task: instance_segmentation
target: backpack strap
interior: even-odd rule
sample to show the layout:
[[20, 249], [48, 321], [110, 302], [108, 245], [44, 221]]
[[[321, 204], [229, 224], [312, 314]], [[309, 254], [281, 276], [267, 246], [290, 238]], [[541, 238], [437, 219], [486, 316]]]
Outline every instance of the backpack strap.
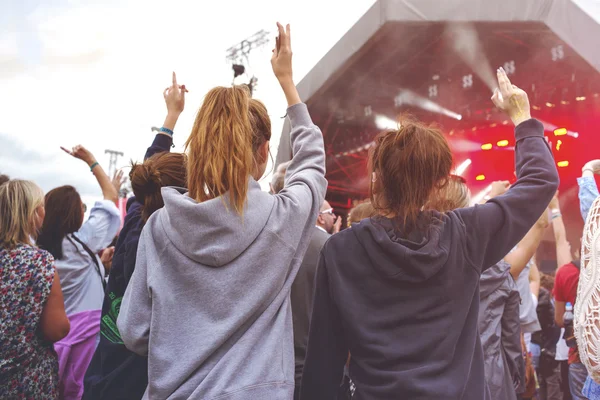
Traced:
[[69, 236], [71, 236], [75, 241], [81, 245], [86, 252], [91, 258], [95, 265], [96, 269], [97, 272], [101, 280], [103, 288], [103, 290], [106, 290], [106, 282], [102, 274], [100, 266], [98, 262], [97, 257], [89, 247], [74, 234], [70, 234], [72, 235], [67, 235], [67, 237], [76, 248], [77, 246], [73, 242]]

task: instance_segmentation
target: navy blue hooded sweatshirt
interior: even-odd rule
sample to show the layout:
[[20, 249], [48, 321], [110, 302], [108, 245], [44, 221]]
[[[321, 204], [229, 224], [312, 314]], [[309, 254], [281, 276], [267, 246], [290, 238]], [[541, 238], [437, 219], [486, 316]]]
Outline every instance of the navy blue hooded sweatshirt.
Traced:
[[542, 124], [535, 120], [529, 120], [516, 127], [516, 169], [518, 180], [507, 193], [491, 200], [486, 204], [442, 214], [435, 212], [420, 214], [426, 228], [404, 235], [398, 222], [382, 217], [367, 219], [332, 237], [322, 251], [316, 278], [316, 286], [307, 353], [301, 385], [301, 398], [308, 400], [333, 399], [340, 383], [349, 351], [351, 355], [349, 373], [356, 386], [353, 400], [374, 399], [444, 399], [491, 400], [485, 382], [483, 354], [478, 329], [479, 295], [479, 281], [482, 271], [497, 263], [519, 242], [544, 211], [558, 188], [558, 175], [551, 152], [544, 138]]
[[[146, 389], [148, 381], [148, 374], [147, 357], [140, 356], [128, 350], [123, 343], [116, 324], [121, 301], [135, 268], [137, 249], [140, 235], [144, 225], [141, 213], [143, 205], [133, 198], [128, 203], [127, 214], [117, 242], [103, 304], [100, 331], [100, 340], [84, 379], [84, 400], [130, 400], [141, 399]], [[148, 159], [152, 155], [170, 150], [172, 143], [172, 138], [162, 134], [157, 134], [152, 144], [147, 150], [144, 159]]]

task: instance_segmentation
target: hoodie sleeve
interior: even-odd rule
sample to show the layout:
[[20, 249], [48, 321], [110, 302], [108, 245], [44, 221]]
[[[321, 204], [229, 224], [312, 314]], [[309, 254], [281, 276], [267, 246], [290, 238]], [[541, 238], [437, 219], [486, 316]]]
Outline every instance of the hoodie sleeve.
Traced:
[[332, 300], [324, 255], [321, 253], [315, 282], [316, 286], [309, 335], [307, 351], [301, 382], [300, 398], [308, 400], [332, 399], [336, 398], [338, 389], [342, 380], [344, 365], [348, 356], [348, 347], [344, 339], [340, 315]]
[[519, 311], [520, 303], [520, 297], [519, 292], [510, 274], [507, 279], [511, 281], [510, 290], [501, 321], [501, 341], [503, 350], [507, 361], [508, 371], [505, 372], [511, 376], [516, 393], [523, 393], [525, 389], [525, 367], [522, 354], [520, 336], [521, 332]]
[[324, 200], [327, 184], [325, 177], [325, 153], [322, 133], [318, 127], [313, 124], [306, 105], [302, 103], [288, 107], [288, 115], [291, 125], [291, 137], [293, 157], [286, 173], [284, 187], [276, 196], [285, 216], [295, 216], [284, 221], [286, 225], [295, 225], [295, 221], [302, 225], [296, 225], [293, 229], [286, 229], [287, 233], [295, 237], [283, 239], [296, 242], [300, 239], [304, 231], [314, 226], [318, 212]]
[[171, 147], [173, 143], [173, 139], [167, 135], [161, 134], [157, 134], [154, 139], [153, 143], [151, 145], [147, 150], [143, 159], [146, 160], [155, 154], [163, 152], [169, 152]]
[[515, 132], [516, 145], [515, 156], [517, 181], [504, 195], [493, 198], [485, 204], [463, 209], [456, 211], [462, 219], [466, 228], [467, 237], [466, 241], [467, 255], [476, 268], [485, 270], [499, 261], [521, 240], [542, 214], [558, 189], [559, 180], [557, 171], [551, 151], [544, 137], [544, 127], [538, 120], [530, 119], [517, 126]]
[[117, 326], [122, 339], [126, 347], [130, 350], [142, 356], [147, 356], [149, 339], [151, 315], [152, 311], [152, 300], [148, 282], [147, 263], [145, 251], [145, 241], [150, 239], [147, 238], [148, 230], [144, 230], [140, 238], [138, 247], [137, 258], [135, 268], [128, 285], [123, 298], [117, 321]]

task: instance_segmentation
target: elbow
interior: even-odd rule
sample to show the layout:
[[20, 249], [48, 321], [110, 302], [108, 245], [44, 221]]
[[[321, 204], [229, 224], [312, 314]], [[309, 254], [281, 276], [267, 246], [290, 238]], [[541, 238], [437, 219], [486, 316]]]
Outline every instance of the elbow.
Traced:
[[43, 334], [45, 339], [52, 342], [57, 342], [65, 338], [69, 334], [70, 330], [70, 323], [67, 317], [55, 323], [51, 326], [43, 330]]

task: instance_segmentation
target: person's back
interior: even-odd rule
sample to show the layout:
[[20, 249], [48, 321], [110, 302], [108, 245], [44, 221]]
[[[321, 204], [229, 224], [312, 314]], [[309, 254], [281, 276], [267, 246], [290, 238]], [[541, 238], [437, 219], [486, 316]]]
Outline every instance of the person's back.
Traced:
[[68, 335], [70, 327], [65, 311], [58, 275], [54, 267], [54, 260], [51, 254], [34, 246], [33, 241], [36, 237], [45, 214], [43, 191], [31, 181], [13, 180], [0, 186], [0, 399], [58, 399], [58, 359], [52, 343]]
[[520, 334], [521, 330], [519, 314], [520, 295], [515, 282], [510, 273], [510, 265], [504, 261], [501, 261], [482, 273], [480, 281], [480, 304], [478, 325], [484, 354], [485, 375], [492, 399], [517, 399], [517, 390], [524, 389], [525, 368], [521, 350]]
[[519, 178], [508, 193], [480, 206], [452, 211], [444, 215], [433, 211], [421, 211], [433, 190], [446, 184], [452, 165], [451, 151], [440, 131], [414, 123], [402, 123], [399, 130], [384, 132], [377, 138], [369, 156], [372, 171], [371, 200], [380, 216], [368, 219], [331, 238], [324, 247], [318, 269], [307, 356], [302, 379], [301, 399], [332, 399], [340, 381], [347, 354], [351, 352], [350, 377], [356, 385], [355, 399], [405, 398], [410, 399], [430, 399], [434, 398], [476, 400], [491, 399], [485, 383], [483, 354], [477, 326], [479, 310], [479, 280], [481, 273], [502, 259], [533, 225], [549, 203], [558, 186], [558, 176], [551, 152], [543, 136], [543, 124], [530, 119], [526, 94], [511, 84], [504, 71], [499, 70], [498, 75], [502, 96], [497, 92], [494, 97], [496, 104], [508, 112], [516, 126], [516, 171]]
[[272, 65], [288, 99], [294, 157], [288, 169], [286, 185], [278, 196], [262, 192], [257, 181], [267, 168], [270, 122], [265, 108], [260, 102], [250, 99], [248, 91], [240, 87], [212, 89], [207, 95], [197, 117], [194, 129], [188, 141], [188, 193], [184, 194], [173, 188], [162, 188], [165, 206], [148, 220], [139, 241], [136, 268], [124, 297], [117, 323], [125, 345], [131, 350], [148, 357], [148, 388], [144, 398], [237, 399], [268, 399], [291, 398], [294, 390], [294, 360], [290, 289], [309, 241], [309, 233], [313, 226], [325, 194], [324, 163], [325, 157], [321, 132], [311, 122], [306, 106], [300, 100], [291, 78], [291, 57], [289, 34], [280, 26], [280, 34]]

